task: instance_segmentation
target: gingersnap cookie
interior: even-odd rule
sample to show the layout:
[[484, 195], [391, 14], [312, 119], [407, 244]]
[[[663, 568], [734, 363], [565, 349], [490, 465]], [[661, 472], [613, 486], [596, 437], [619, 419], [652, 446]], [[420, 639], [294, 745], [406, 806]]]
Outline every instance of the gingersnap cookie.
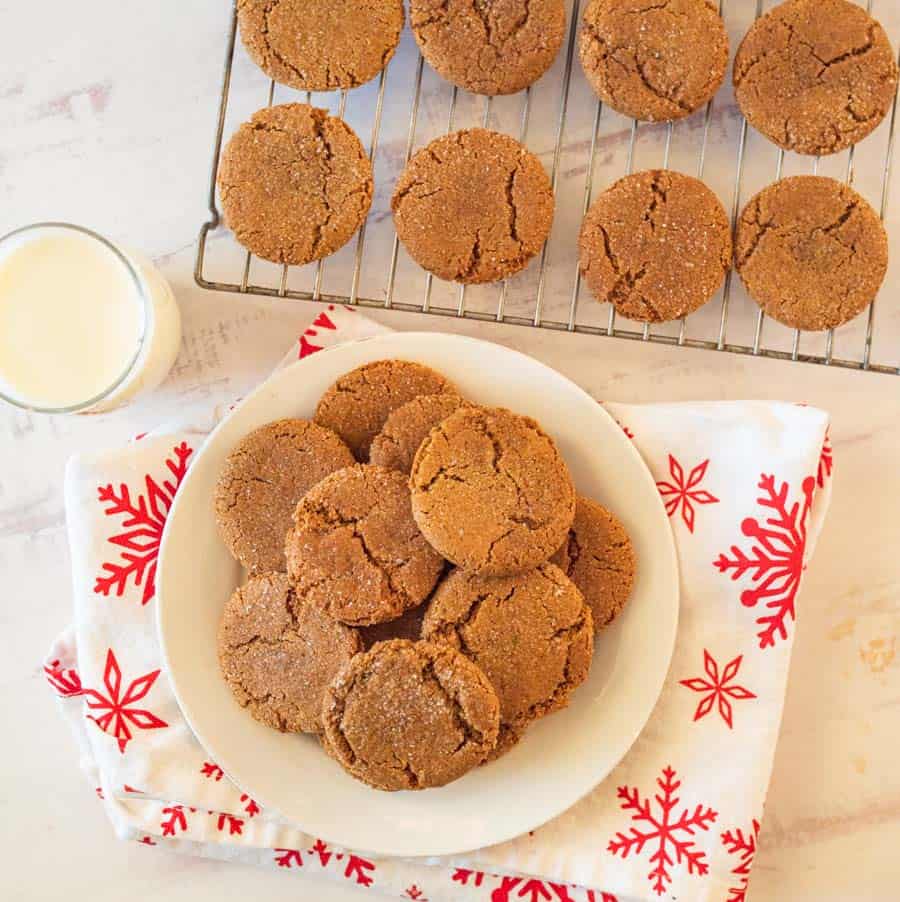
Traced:
[[277, 81], [303, 91], [326, 91], [359, 86], [369, 81], [385, 67], [395, 52], [404, 23], [403, 0], [238, 0], [237, 11], [241, 35], [248, 54], [267, 75]]
[[424, 642], [393, 640], [379, 644], [350, 661], [326, 693], [323, 709], [327, 750], [352, 776], [380, 790], [415, 790], [446, 785], [484, 761], [494, 747], [498, 736], [499, 708], [497, 696], [484, 674], [464, 656], [451, 648]]
[[353, 464], [354, 458], [348, 447], [334, 432], [307, 420], [285, 419], [267, 424], [253, 431], [238, 443], [228, 456], [218, 480], [214, 496], [214, 508], [220, 535], [234, 557], [250, 572], [285, 571], [284, 543], [297, 503], [309, 489], [330, 473]]
[[611, 303], [622, 316], [645, 322], [665, 322], [685, 316], [709, 301], [721, 285], [731, 264], [732, 244], [729, 219], [717, 196], [700, 180], [669, 170], [648, 170], [621, 178], [597, 198], [583, 220], [579, 241], [581, 273], [598, 301]]
[[741, 215], [735, 234], [735, 266], [748, 292], [767, 315], [792, 328], [819, 331], [839, 326], [858, 315], [874, 300], [888, 269], [888, 241], [885, 229], [873, 208], [855, 191], [838, 180], [816, 176], [788, 177], [764, 189], [747, 204]]
[[587, 678], [593, 654], [593, 628], [591, 611], [574, 583], [555, 565], [546, 563], [522, 575], [490, 578], [459, 570], [452, 572], [438, 587], [427, 609], [421, 636], [429, 642], [446, 643], [460, 651], [483, 671], [495, 689], [500, 703], [500, 738], [497, 745], [501, 752], [512, 745], [532, 721], [567, 705], [573, 691]]
[[502, 575], [523, 572], [547, 560], [563, 543], [574, 518], [575, 494], [569, 471], [555, 444], [536, 421], [501, 408], [461, 408], [433, 429], [420, 447], [414, 459], [410, 480], [413, 514], [426, 539], [445, 557], [462, 568], [486, 575]]
[[355, 465], [330, 474], [302, 498], [294, 514], [294, 525], [288, 534], [285, 549], [288, 571], [299, 592], [334, 619], [352, 625], [368, 625], [396, 618], [406, 610], [422, 603], [431, 591], [442, 572], [445, 563], [420, 532], [412, 516], [409, 491], [405, 476], [397, 471], [370, 465]]
[[321, 712], [325, 691], [339, 671], [362, 649], [361, 639], [354, 629], [334, 621], [295, 592], [287, 576], [281, 573], [268, 573], [254, 577], [235, 591], [224, 607], [218, 634], [218, 654], [221, 671], [236, 699], [256, 720], [283, 732], [318, 732], [322, 730]]
[[482, 283], [498, 281], [522, 270], [533, 256], [537, 254], [550, 233], [554, 210], [554, 197], [551, 182], [538, 158], [516, 139], [481, 127], [440, 136], [412, 157], [397, 184], [391, 203], [397, 234], [411, 257], [422, 267], [443, 279], [464, 283]]
[[323, 395], [318, 404], [315, 415], [316, 422], [335, 431], [348, 445], [360, 461], [368, 461], [370, 444], [383, 427], [389, 415], [395, 410], [418, 396], [437, 394], [456, 394], [455, 388], [445, 376], [421, 364], [400, 360], [383, 360], [364, 365], [340, 377]]
[[237, 240], [257, 257], [274, 262], [300, 265], [329, 256], [345, 244], [366, 220], [374, 191], [372, 165], [358, 137], [344, 121], [328, 115], [327, 111], [304, 104], [292, 103], [259, 110], [235, 132], [223, 152], [217, 177], [224, 215]]
[[506, 0], [499, 2], [473, 0], [410, 0], [410, 20], [413, 33], [424, 58], [446, 80], [473, 93], [493, 96], [518, 92], [537, 81], [553, 64], [564, 39], [566, 18], [564, 0]]
[[603, 102], [624, 115], [645, 121], [670, 121], [685, 117], [706, 104], [716, 93], [724, 80], [729, 54], [728, 35], [717, 6], [712, 0], [665, 0], [651, 5], [641, 0], [591, 0], [584, 13], [579, 40], [580, 60], [588, 82]]
[[747, 120], [770, 140], [782, 148], [804, 154], [834, 154], [863, 139], [875, 129], [891, 108], [897, 85], [898, 72], [893, 50], [882, 26], [857, 4], [843, 0], [787, 0], [756, 21], [747, 33], [737, 51], [733, 74], [736, 101]]
[[597, 502], [578, 495], [573, 523], [566, 541], [551, 559], [574, 583], [591, 609], [595, 633], [611, 623], [621, 612], [631, 595], [635, 578], [636, 560], [632, 543], [621, 521]]

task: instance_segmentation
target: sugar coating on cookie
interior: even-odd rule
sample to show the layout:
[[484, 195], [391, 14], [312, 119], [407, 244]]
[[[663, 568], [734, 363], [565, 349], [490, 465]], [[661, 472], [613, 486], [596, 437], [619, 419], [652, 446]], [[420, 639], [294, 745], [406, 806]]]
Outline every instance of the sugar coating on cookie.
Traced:
[[821, 176], [797, 176], [784, 179], [768, 187], [751, 199], [741, 214], [735, 234], [735, 265], [749, 294], [769, 316], [792, 328], [819, 331], [839, 326], [861, 313], [874, 299], [884, 279], [888, 263], [888, 237], [878, 215], [865, 199], [843, 182]]
[[285, 571], [284, 542], [297, 503], [309, 489], [330, 473], [353, 464], [355, 459], [346, 444], [332, 431], [307, 420], [283, 419], [265, 425], [251, 432], [236, 445], [227, 458], [217, 483], [214, 496], [215, 515], [220, 534], [234, 557], [250, 572]]
[[357, 656], [343, 669], [326, 694], [323, 709], [326, 750], [354, 777], [380, 790], [415, 790], [446, 785], [484, 761], [496, 744], [499, 722], [498, 698], [484, 674], [460, 653], [447, 646], [393, 639]]
[[404, 360], [382, 360], [363, 365], [339, 378], [323, 395], [318, 404], [315, 415], [316, 422], [335, 431], [349, 446], [359, 461], [368, 461], [371, 442], [384, 426], [387, 419], [393, 411], [418, 396], [436, 394], [457, 394], [454, 385], [440, 373], [424, 365]]
[[321, 711], [325, 690], [337, 674], [363, 646], [355, 630], [332, 620], [296, 593], [284, 573], [267, 573], [253, 578], [235, 591], [224, 607], [218, 634], [218, 654], [221, 671], [236, 699], [260, 722], [283, 732], [318, 732], [322, 730]]
[[423, 56], [441, 76], [452, 83], [477, 94], [496, 95], [515, 93], [531, 85], [549, 69], [556, 57], [564, 39], [566, 17], [564, 0], [501, 0], [495, 3], [478, 0], [410, 0], [410, 18], [412, 30]]
[[398, 181], [391, 203], [397, 234], [411, 257], [422, 267], [443, 279], [466, 283], [482, 283], [500, 280], [522, 270], [540, 249], [550, 233], [554, 211], [554, 197], [551, 182], [539, 159], [519, 142], [509, 136], [479, 127], [439, 137], [413, 156]]
[[397, 471], [371, 465], [357, 465], [332, 473], [307, 493], [297, 507], [285, 547], [288, 571], [299, 592], [333, 618], [351, 625], [369, 625], [396, 618], [406, 610], [422, 603], [431, 591], [442, 572], [445, 563], [420, 532], [412, 516], [409, 491], [405, 476]]
[[700, 180], [669, 170], [649, 170], [622, 177], [596, 199], [583, 220], [579, 239], [580, 269], [588, 286], [598, 301], [611, 303], [625, 318], [646, 322], [665, 322], [685, 316], [709, 301], [721, 285], [731, 264], [732, 243], [729, 219], [718, 197]]
[[710, 0], [670, 0], [649, 4], [643, 0], [591, 0], [584, 13], [579, 40], [580, 60], [587, 79], [598, 96], [608, 105], [624, 115], [647, 121], [671, 121], [687, 116], [707, 103], [721, 86], [728, 65], [729, 43], [726, 28], [715, 3]]
[[898, 70], [893, 49], [883, 27], [860, 6], [847, 0], [789, 0], [776, 6], [753, 24], [737, 50], [733, 74], [736, 101], [750, 123], [778, 146], [803, 154], [833, 154], [868, 136], [890, 111], [897, 85]]
[[223, 151], [217, 178], [225, 220], [239, 242], [256, 256], [273, 262], [300, 265], [331, 255], [345, 244], [366, 220], [375, 187], [371, 163], [358, 137], [343, 120], [330, 116], [326, 110], [295, 102], [259, 110], [234, 133]]
[[579, 496], [576, 502], [575, 517], [567, 539], [551, 560], [568, 576], [581, 592], [591, 609], [595, 632], [609, 625], [620, 613], [630, 598], [635, 581], [636, 559], [632, 542], [622, 523], [608, 510], [593, 500]]
[[328, 91], [359, 86], [369, 81], [385, 67], [395, 52], [404, 23], [403, 0], [238, 0], [237, 7], [241, 37], [249, 55], [264, 72], [279, 82], [304, 91]]
[[569, 471], [552, 438], [532, 419], [501, 408], [462, 408], [434, 428], [416, 453], [410, 478], [414, 516], [426, 538], [444, 557], [463, 568], [485, 574], [498, 575], [523, 572], [547, 560], [563, 543], [574, 518], [575, 494]]

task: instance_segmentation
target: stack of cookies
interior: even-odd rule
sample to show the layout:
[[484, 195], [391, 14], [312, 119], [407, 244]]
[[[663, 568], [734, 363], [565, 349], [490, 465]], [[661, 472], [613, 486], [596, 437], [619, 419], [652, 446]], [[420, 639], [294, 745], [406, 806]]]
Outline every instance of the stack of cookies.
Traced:
[[225, 605], [218, 635], [221, 670], [237, 701], [256, 719], [279, 731], [317, 734], [325, 750], [357, 779], [384, 791], [442, 786], [512, 747], [534, 720], [563, 707], [590, 672], [595, 635], [619, 614], [631, 594], [636, 566], [631, 541], [619, 520], [593, 500], [577, 496], [567, 467], [555, 443], [534, 420], [500, 408], [483, 408], [462, 397], [444, 376], [416, 362], [388, 360], [370, 363], [341, 377], [321, 398], [313, 420], [280, 420], [253, 431], [232, 450], [219, 479], [214, 504], [222, 538], [248, 576]]

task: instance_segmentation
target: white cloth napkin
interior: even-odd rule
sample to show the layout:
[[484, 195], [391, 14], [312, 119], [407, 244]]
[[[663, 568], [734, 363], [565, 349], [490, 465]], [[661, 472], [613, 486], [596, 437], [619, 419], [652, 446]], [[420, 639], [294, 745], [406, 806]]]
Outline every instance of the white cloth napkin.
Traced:
[[[679, 632], [671, 668], [659, 701], [642, 735], [620, 765], [591, 794], [551, 823], [517, 840], [451, 861], [374, 860], [333, 847], [262, 810], [230, 782], [193, 736], [182, 717], [161, 664], [154, 614], [155, 572], [161, 534], [173, 496], [212, 423], [147, 435], [123, 448], [73, 458], [66, 472], [65, 502], [73, 565], [74, 623], [55, 643], [44, 669], [78, 742], [82, 763], [120, 838], [205, 856], [251, 862], [336, 880], [422, 902], [467, 899], [495, 902], [610, 902], [617, 899], [743, 900], [755, 850], [782, 712], [800, 583], [828, 507], [832, 461], [826, 413], [790, 403], [606, 404], [634, 442], [657, 480], [670, 516], [680, 560], [682, 582]], [[354, 310], [329, 307], [304, 331], [286, 363], [330, 345], [384, 331]]]

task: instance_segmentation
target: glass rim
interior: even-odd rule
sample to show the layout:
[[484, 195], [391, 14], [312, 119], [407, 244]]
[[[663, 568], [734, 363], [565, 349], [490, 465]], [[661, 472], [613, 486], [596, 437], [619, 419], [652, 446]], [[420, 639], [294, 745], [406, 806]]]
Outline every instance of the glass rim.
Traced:
[[7, 243], [12, 240], [30, 232], [58, 229], [76, 232], [101, 244], [104, 248], [112, 253], [119, 263], [123, 265], [135, 288], [143, 314], [143, 324], [134, 354], [130, 357], [124, 370], [112, 383], [98, 394], [84, 401], [71, 405], [60, 407], [45, 407], [27, 403], [20, 399], [11, 397], [0, 389], [0, 399], [19, 409], [31, 412], [46, 414], [66, 414], [84, 412], [108, 398], [125, 382], [132, 373], [145, 345], [150, 327], [150, 305], [144, 281], [135, 266], [119, 248], [100, 234], [88, 228], [72, 223], [57, 221], [41, 221], [20, 227], [0, 236], [0, 259]]

